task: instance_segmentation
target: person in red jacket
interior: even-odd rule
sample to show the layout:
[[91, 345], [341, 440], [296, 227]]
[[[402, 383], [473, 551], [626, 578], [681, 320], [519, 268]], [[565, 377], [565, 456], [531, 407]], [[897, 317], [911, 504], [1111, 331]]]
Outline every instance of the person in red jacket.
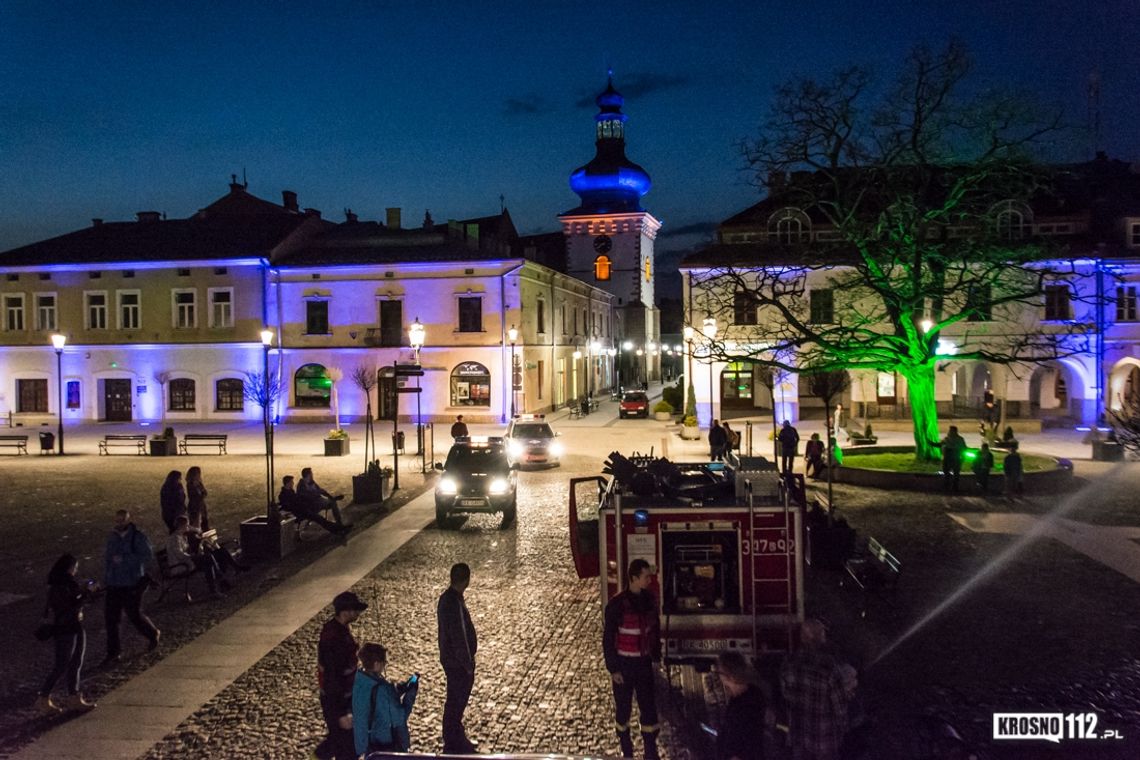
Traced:
[[629, 565], [627, 573], [628, 583], [627, 589], [614, 597], [606, 606], [603, 645], [605, 663], [612, 679], [616, 713], [616, 726], [623, 757], [633, 757], [633, 744], [629, 725], [634, 693], [637, 699], [646, 760], [658, 760], [656, 740], [659, 727], [655, 700], [654, 663], [660, 660], [661, 648], [657, 600], [649, 589], [654, 574], [648, 562], [643, 559], [635, 559]]
[[321, 709], [329, 733], [313, 753], [320, 760], [356, 760], [358, 756], [355, 750], [352, 709], [352, 693], [357, 665], [358, 647], [349, 627], [368, 606], [354, 593], [345, 590], [333, 599], [334, 616], [327, 621], [321, 630], [318, 647], [318, 677]]

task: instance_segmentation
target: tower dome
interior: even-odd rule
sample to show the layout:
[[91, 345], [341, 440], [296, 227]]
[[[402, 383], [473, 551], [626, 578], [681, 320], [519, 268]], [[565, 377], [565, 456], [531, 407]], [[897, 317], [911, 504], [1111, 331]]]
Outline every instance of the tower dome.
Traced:
[[596, 155], [589, 163], [574, 170], [569, 177], [570, 188], [581, 198], [581, 206], [572, 212], [585, 213], [607, 213], [641, 211], [640, 200], [651, 188], [651, 180], [647, 172], [625, 156], [624, 126], [627, 117], [620, 111], [625, 99], [613, 86], [611, 69], [606, 88], [596, 99], [599, 111], [595, 117], [596, 129]]

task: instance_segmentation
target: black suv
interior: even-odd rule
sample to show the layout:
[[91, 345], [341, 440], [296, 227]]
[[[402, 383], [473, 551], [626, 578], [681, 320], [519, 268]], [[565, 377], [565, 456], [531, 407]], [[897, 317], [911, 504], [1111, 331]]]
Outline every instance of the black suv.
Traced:
[[503, 527], [507, 527], [515, 520], [517, 512], [517, 465], [511, 464], [502, 438], [477, 439], [469, 438], [458, 438], [450, 450], [445, 463], [435, 465], [443, 471], [435, 490], [437, 525], [444, 528], [451, 514], [464, 513], [501, 513]]

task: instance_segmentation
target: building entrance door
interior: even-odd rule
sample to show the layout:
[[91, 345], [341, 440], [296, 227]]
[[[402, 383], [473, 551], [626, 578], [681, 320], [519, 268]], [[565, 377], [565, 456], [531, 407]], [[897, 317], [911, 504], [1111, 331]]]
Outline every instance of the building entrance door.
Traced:
[[132, 421], [131, 379], [105, 379], [104, 384], [104, 398], [105, 420], [119, 422]]

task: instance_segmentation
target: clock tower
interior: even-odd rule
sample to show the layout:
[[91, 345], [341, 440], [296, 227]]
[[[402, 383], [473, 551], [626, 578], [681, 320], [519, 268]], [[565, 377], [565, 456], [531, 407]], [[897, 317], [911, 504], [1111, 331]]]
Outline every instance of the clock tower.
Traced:
[[570, 188], [580, 197], [580, 205], [560, 215], [567, 253], [567, 272], [572, 276], [614, 294], [622, 311], [623, 339], [633, 341], [640, 349], [651, 343], [659, 343], [659, 319], [654, 303], [654, 285], [655, 275], [654, 242], [661, 223], [641, 206], [641, 199], [652, 187], [648, 173], [625, 156], [625, 129], [626, 115], [622, 113], [623, 97], [613, 86], [611, 70], [606, 89], [596, 99], [599, 110], [595, 117], [595, 156], [590, 162], [572, 172], [569, 179]]

